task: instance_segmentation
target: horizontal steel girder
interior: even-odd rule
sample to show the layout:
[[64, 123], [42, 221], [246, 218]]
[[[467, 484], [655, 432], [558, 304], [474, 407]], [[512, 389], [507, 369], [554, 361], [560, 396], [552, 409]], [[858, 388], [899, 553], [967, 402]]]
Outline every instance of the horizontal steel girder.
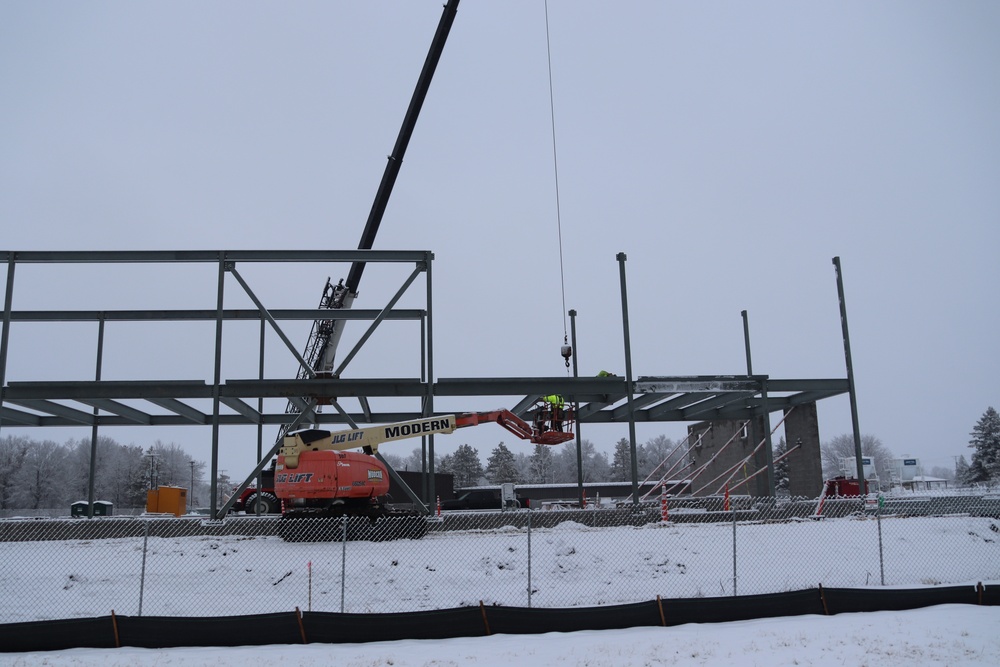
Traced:
[[[521, 396], [512, 403], [528, 414], [537, 396], [559, 392], [569, 401], [580, 402], [580, 423], [619, 423], [628, 421], [631, 408], [636, 422], [697, 421], [716, 419], [746, 419], [762, 413], [764, 401], [758, 387], [767, 386], [767, 410], [773, 412], [848, 392], [846, 379], [808, 380], [775, 380], [759, 377], [640, 378], [633, 387], [637, 391], [629, 408], [625, 381], [620, 378], [446, 378], [430, 385], [414, 378], [266, 380], [229, 380], [219, 386], [219, 402], [233, 412], [219, 415], [221, 425], [252, 424], [287, 424], [296, 416], [282, 412], [259, 412], [247, 402], [253, 399], [290, 399], [298, 401], [355, 398], [362, 405], [358, 412], [316, 414], [316, 424], [385, 423], [422, 417], [418, 406], [411, 411], [376, 412], [367, 408], [369, 397], [425, 397], [430, 390], [436, 397], [488, 396]], [[151, 381], [12, 382], [4, 389], [4, 404], [0, 417], [6, 425], [29, 426], [131, 425], [207, 425], [212, 423], [213, 386], [201, 380], [183, 381]], [[98, 416], [56, 401], [75, 402], [112, 414]], [[155, 414], [142, 408], [142, 400], [167, 412]], [[24, 406], [40, 415], [17, 410], [10, 405]], [[202, 410], [184, 401], [202, 401]], [[124, 405], [120, 400], [132, 400], [136, 405]]]

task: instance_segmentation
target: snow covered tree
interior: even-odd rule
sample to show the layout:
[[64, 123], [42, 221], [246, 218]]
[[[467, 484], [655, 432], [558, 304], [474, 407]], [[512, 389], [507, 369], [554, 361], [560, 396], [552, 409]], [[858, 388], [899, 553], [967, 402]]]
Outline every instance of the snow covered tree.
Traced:
[[380, 449], [379, 453], [386, 462], [395, 470], [404, 470], [405, 468], [407, 459], [398, 454], [386, 452]]
[[[124, 446], [108, 436], [99, 436], [97, 440], [94, 483], [95, 499], [111, 501], [117, 507], [144, 507], [146, 502], [145, 492], [149, 485], [150, 462], [144, 456], [142, 447], [135, 445]], [[89, 437], [77, 441], [68, 441], [67, 446], [70, 450], [68, 461], [71, 467], [68, 474], [70, 490], [74, 500], [88, 499], [91, 446]]]
[[955, 478], [958, 484], [963, 485], [968, 485], [971, 483], [970, 479], [971, 473], [969, 464], [963, 455], [960, 455], [956, 463], [955, 472]]
[[[606, 454], [596, 452], [596, 447], [592, 441], [583, 438], [581, 442], [581, 454], [584, 482], [591, 482], [607, 481], [609, 477], [609, 465]], [[559, 483], [574, 483], [578, 482], [576, 442], [567, 442], [553, 454], [553, 481]]]
[[493, 450], [488, 460], [485, 471], [485, 475], [488, 481], [492, 484], [514, 483], [519, 481], [519, 477], [514, 455], [502, 441]]
[[[402, 462], [400, 469], [410, 471], [422, 471], [424, 464], [425, 454], [422, 447], [415, 447], [411, 452]], [[442, 472], [441, 467], [442, 455], [435, 453], [435, 472]]]
[[[823, 474], [827, 479], [844, 474], [842, 467], [843, 459], [855, 458], [855, 450], [853, 434], [842, 434], [821, 445]], [[862, 450], [862, 457], [872, 457], [879, 480], [888, 480], [893, 456], [892, 452], [875, 435], [863, 434], [861, 438]], [[849, 477], [853, 477], [856, 473], [854, 469], [846, 472]]]
[[191, 471], [190, 463], [192, 459], [183, 448], [175, 443], [165, 443], [157, 439], [150, 449], [150, 453], [155, 456], [158, 485], [179, 486], [186, 487], [190, 485]]
[[537, 484], [553, 483], [553, 456], [550, 446], [537, 444], [530, 458], [530, 475], [529, 482]]
[[685, 457], [685, 449], [676, 442], [662, 434], [652, 438], [642, 445], [641, 452], [639, 456], [640, 466], [639, 472], [642, 479], [655, 472], [654, 478], [658, 479], [670, 472], [669, 476], [675, 478], [682, 475], [681, 470], [683, 464], [679, 464]]
[[63, 445], [47, 440], [40, 442], [32, 442], [26, 453], [14, 496], [14, 503], [18, 508], [37, 509], [64, 507], [74, 500], [69, 498], [66, 482], [69, 470], [67, 463], [68, 449]]
[[969, 481], [977, 483], [984, 482], [990, 483], [1000, 481], [1000, 415], [993, 407], [989, 407], [976, 424], [970, 434], [972, 437], [968, 445], [975, 450], [971, 458]]
[[441, 461], [438, 472], [449, 472], [453, 474], [455, 487], [462, 488], [478, 485], [484, 474], [483, 466], [479, 458], [478, 451], [467, 444], [460, 445], [455, 453], [444, 457]]
[[611, 466], [611, 481], [629, 481], [631, 478], [631, 461], [630, 442], [627, 438], [622, 438], [616, 443]]
[[15, 488], [15, 483], [26, 458], [30, 443], [28, 439], [23, 437], [6, 436], [0, 440], [0, 509], [11, 509]]
[[775, 489], [779, 492], [787, 492], [789, 485], [789, 478], [788, 459], [786, 458], [777, 462], [778, 457], [788, 452], [789, 448], [784, 437], [781, 437], [773, 449], [773, 460], [777, 461], [774, 465]]

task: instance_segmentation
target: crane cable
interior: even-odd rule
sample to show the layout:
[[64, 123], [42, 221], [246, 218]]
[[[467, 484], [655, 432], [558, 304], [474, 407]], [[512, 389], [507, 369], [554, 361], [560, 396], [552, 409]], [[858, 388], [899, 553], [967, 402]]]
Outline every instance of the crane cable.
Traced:
[[551, 128], [556, 208], [556, 216], [559, 256], [559, 262], [561, 297], [562, 313], [564, 329], [564, 339], [561, 353], [564, 358], [568, 374], [569, 373], [572, 350], [568, 342], [566, 298], [561, 221], [561, 212], [559, 188], [559, 179], [555, 120], [550, 38], [549, 27], [548, 0], [545, 0], [544, 6], [545, 12], [545, 19], [546, 39]]

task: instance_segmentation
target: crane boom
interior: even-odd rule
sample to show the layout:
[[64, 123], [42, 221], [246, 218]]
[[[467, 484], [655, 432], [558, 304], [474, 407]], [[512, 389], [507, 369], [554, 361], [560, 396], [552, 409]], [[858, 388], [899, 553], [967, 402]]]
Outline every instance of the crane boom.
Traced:
[[[449, 0], [445, 6], [405, 115], [392, 152], [387, 159], [387, 163], [358, 246], [359, 251], [372, 248], [417, 120], [455, 17], [460, 0]], [[358, 293], [358, 289], [366, 263], [362, 261], [355, 261], [350, 267], [346, 281], [342, 281], [336, 286], [333, 304], [333, 309], [350, 308]], [[345, 326], [345, 320], [333, 320], [320, 360], [315, 369], [319, 375], [328, 374], [333, 368], [335, 355]]]

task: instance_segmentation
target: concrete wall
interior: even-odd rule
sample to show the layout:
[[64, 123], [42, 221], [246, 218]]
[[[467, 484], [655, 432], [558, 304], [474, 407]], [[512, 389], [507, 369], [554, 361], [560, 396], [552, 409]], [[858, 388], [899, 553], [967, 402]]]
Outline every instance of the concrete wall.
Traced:
[[800, 447], [785, 459], [788, 463], [789, 483], [789, 492], [792, 497], [817, 498], [822, 490], [823, 479], [816, 402], [798, 406], [786, 413], [784, 424], [786, 442], [790, 448], [800, 443]]
[[[718, 420], [693, 424], [688, 427], [690, 442], [697, 444], [691, 448], [691, 456], [694, 464], [692, 469], [696, 470], [708, 462], [712, 461], [693, 482], [692, 489], [695, 495], [714, 495], [729, 476], [728, 470], [750, 455], [764, 430], [760, 420], [755, 420], [744, 430], [742, 420]], [[764, 466], [763, 447], [760, 453], [737, 471], [730, 483], [731, 488]], [[743, 495], [767, 495], [766, 473], [762, 473], [733, 492]], [[708, 430], [699, 440], [698, 435]]]
[[[712, 459], [711, 464], [699, 475], [691, 487], [695, 495], [713, 495], [732, 473], [727, 471], [749, 456], [766, 435], [763, 419], [757, 417], [744, 429], [742, 420], [722, 420], [692, 424], [688, 428], [690, 442], [699, 442], [691, 450], [694, 471]], [[821, 493], [823, 481], [816, 403], [800, 405], [786, 412], [783, 424], [786, 442], [791, 446], [801, 443], [800, 447], [785, 459], [788, 465], [789, 485], [788, 492], [792, 497], [815, 498]], [[769, 496], [767, 472], [751, 477], [755, 473], [766, 468], [766, 451], [763, 445], [750, 460], [736, 471], [729, 483], [732, 492], [740, 495]], [[777, 445], [781, 430], [772, 435], [772, 444]], [[740, 482], [749, 478], [748, 482], [738, 486]], [[708, 430], [699, 440], [698, 435]]]

